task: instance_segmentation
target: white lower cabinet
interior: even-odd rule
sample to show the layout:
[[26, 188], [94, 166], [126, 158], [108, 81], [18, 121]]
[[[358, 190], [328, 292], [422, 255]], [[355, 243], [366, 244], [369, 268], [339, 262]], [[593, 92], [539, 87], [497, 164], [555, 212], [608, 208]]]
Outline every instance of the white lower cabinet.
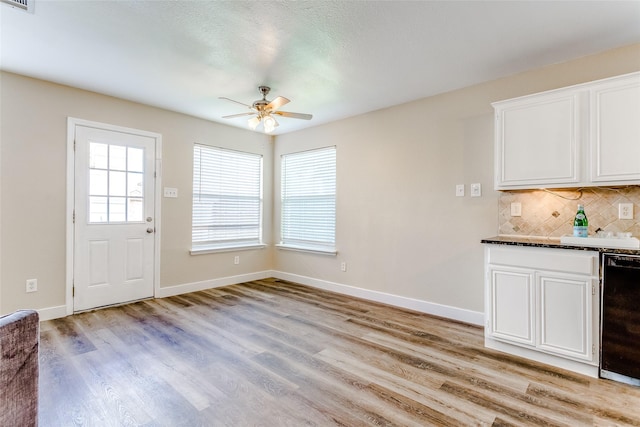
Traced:
[[544, 351], [591, 362], [596, 355], [596, 350], [593, 344], [593, 332], [598, 332], [592, 327], [594, 310], [593, 297], [595, 297], [597, 279], [576, 277], [566, 277], [547, 272], [539, 272], [536, 282], [537, 299], [539, 303], [538, 316], [538, 336], [537, 347]]
[[489, 294], [491, 307], [489, 323], [491, 326], [490, 333], [494, 338], [534, 346], [535, 342], [534, 337], [534, 285], [533, 281], [534, 273], [528, 270], [518, 270], [507, 267], [492, 268], [489, 269], [491, 279], [489, 284], [490, 288]]
[[597, 377], [599, 320], [598, 253], [594, 251], [583, 251], [502, 245], [487, 245], [485, 249], [486, 267], [485, 306], [485, 344], [490, 347]]

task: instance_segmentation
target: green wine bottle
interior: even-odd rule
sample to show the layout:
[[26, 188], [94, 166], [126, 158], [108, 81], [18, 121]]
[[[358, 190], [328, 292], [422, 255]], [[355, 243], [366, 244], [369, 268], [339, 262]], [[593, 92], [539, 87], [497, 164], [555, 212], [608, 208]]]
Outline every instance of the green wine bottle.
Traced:
[[578, 205], [578, 210], [574, 219], [573, 232], [573, 237], [588, 237], [588, 220], [584, 211], [584, 208], [582, 204]]

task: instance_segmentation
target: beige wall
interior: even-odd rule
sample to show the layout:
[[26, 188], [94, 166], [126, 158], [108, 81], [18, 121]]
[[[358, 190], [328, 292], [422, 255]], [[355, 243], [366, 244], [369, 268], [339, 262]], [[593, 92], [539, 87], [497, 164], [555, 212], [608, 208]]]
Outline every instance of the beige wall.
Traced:
[[[163, 163], [161, 185], [179, 188], [178, 199], [162, 199], [160, 286], [165, 287], [266, 270], [271, 267], [271, 249], [190, 256], [191, 238], [192, 149], [194, 142], [223, 146], [263, 154], [265, 159], [265, 203], [266, 223], [271, 224], [272, 144], [267, 136], [139, 104], [8, 73], [2, 73], [0, 93], [1, 113], [0, 151], [1, 167], [0, 193], [2, 202], [1, 226], [0, 314], [20, 308], [41, 309], [65, 305], [66, 197], [66, 174], [67, 116], [160, 133], [163, 144]], [[38, 292], [25, 294], [25, 279], [38, 278]], [[241, 265], [233, 265], [233, 256], [240, 254]], [[271, 242], [271, 230], [267, 226], [265, 240]]]
[[[492, 190], [493, 116], [490, 103], [494, 101], [640, 70], [640, 44], [510, 77], [302, 131], [277, 137], [274, 145], [263, 135], [121, 100], [3, 72], [0, 81], [0, 203], [0, 314], [19, 308], [44, 308], [65, 305], [66, 120], [68, 116], [161, 133], [163, 137], [163, 186], [179, 188], [179, 199], [162, 199], [161, 287], [166, 287], [262, 271], [270, 269], [478, 312], [483, 311], [483, 274], [481, 238], [498, 233], [498, 193]], [[272, 156], [319, 146], [336, 145], [338, 149], [338, 178], [337, 257], [269, 249], [241, 252], [242, 264], [233, 266], [233, 253], [190, 256], [192, 145], [196, 141], [262, 153], [265, 157], [266, 242], [276, 242], [279, 205], [271, 206], [269, 200], [279, 200], [279, 193], [271, 191], [272, 171], [276, 190], [279, 182], [278, 161], [270, 171]], [[480, 182], [484, 192], [481, 198], [469, 198], [469, 183]], [[25, 279], [38, 278], [39, 292], [25, 294]], [[459, 199], [454, 196], [455, 184], [465, 183], [468, 196]], [[347, 261], [348, 272], [340, 272], [340, 261]]]
[[[493, 111], [490, 103], [500, 100], [640, 70], [640, 44], [532, 71], [314, 128], [278, 137], [274, 156], [309, 148], [336, 144], [338, 166], [337, 243], [338, 257], [331, 257], [285, 251], [276, 251], [275, 269], [295, 274], [478, 312], [483, 312], [483, 252], [480, 240], [498, 233], [498, 192], [493, 190]], [[469, 184], [482, 183], [482, 198], [469, 198]], [[465, 198], [455, 198], [455, 184], [466, 184]], [[276, 163], [275, 201], [279, 200], [278, 167]], [[341, 261], [347, 261], [347, 272], [340, 272]], [[274, 217], [278, 216], [279, 206], [276, 201]], [[277, 236], [279, 231], [276, 223], [274, 230]]]

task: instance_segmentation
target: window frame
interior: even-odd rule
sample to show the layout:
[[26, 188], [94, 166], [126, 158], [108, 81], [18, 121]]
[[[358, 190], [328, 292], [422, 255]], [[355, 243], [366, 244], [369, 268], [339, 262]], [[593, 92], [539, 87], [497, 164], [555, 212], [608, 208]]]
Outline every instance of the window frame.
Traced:
[[[281, 249], [308, 252], [329, 255], [337, 255], [336, 243], [337, 227], [337, 146], [327, 146], [303, 151], [281, 154], [280, 159], [280, 228], [279, 243], [275, 246]], [[286, 175], [287, 173], [287, 159], [298, 160], [297, 157], [309, 156], [312, 152], [325, 153], [329, 151], [332, 153], [332, 164], [328, 166], [332, 169], [332, 193], [328, 194], [311, 196], [307, 194], [302, 197], [332, 197], [333, 203], [333, 217], [328, 221], [332, 223], [332, 241], [326, 241], [307, 239], [299, 239], [286, 236], [287, 228], [285, 225], [287, 212], [287, 179], [292, 179]], [[326, 168], [328, 164], [322, 164], [321, 167]], [[300, 229], [309, 224], [301, 223], [304, 226], [298, 228]], [[315, 189], [309, 188], [310, 192]], [[304, 219], [309, 220], [309, 216]], [[324, 208], [328, 207], [324, 204]], [[315, 190], [318, 190], [317, 185]]]
[[[261, 154], [199, 143], [195, 143], [193, 147], [193, 174], [192, 201], [191, 244], [190, 254], [194, 255], [219, 252], [239, 251], [249, 249], [257, 249], [266, 247], [263, 240], [264, 236], [264, 156]], [[215, 152], [227, 156], [234, 153], [240, 156], [239, 160], [247, 161], [253, 156], [259, 162], [257, 175], [259, 183], [258, 196], [239, 196], [245, 200], [258, 200], [258, 229], [257, 236], [244, 239], [238, 237], [227, 239], [194, 240], [194, 236], [196, 232], [196, 197], [206, 194], [202, 192], [202, 169], [196, 171], [197, 161], [202, 161], [202, 151], [211, 156], [215, 156]], [[237, 195], [211, 193], [210, 196], [220, 199], [228, 199], [238, 197]], [[232, 229], [238, 230], [242, 227], [240, 223], [236, 223]], [[233, 182], [234, 176], [229, 175], [225, 177]], [[196, 159], [198, 149], [200, 153], [200, 160]], [[220, 176], [208, 178], [213, 180], [220, 179]], [[240, 218], [240, 214], [233, 217]]]

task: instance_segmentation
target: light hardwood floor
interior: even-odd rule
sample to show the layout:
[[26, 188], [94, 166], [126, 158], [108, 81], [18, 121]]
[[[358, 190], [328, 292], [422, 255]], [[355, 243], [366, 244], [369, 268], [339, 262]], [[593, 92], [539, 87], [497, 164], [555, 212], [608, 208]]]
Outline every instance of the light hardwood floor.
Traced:
[[541, 425], [640, 425], [640, 388], [598, 379], [594, 379], [483, 348], [481, 328], [277, 280], [265, 280], [94, 311], [45, 322], [41, 324], [40, 426], [340, 426], [386, 425], [400, 426]]

